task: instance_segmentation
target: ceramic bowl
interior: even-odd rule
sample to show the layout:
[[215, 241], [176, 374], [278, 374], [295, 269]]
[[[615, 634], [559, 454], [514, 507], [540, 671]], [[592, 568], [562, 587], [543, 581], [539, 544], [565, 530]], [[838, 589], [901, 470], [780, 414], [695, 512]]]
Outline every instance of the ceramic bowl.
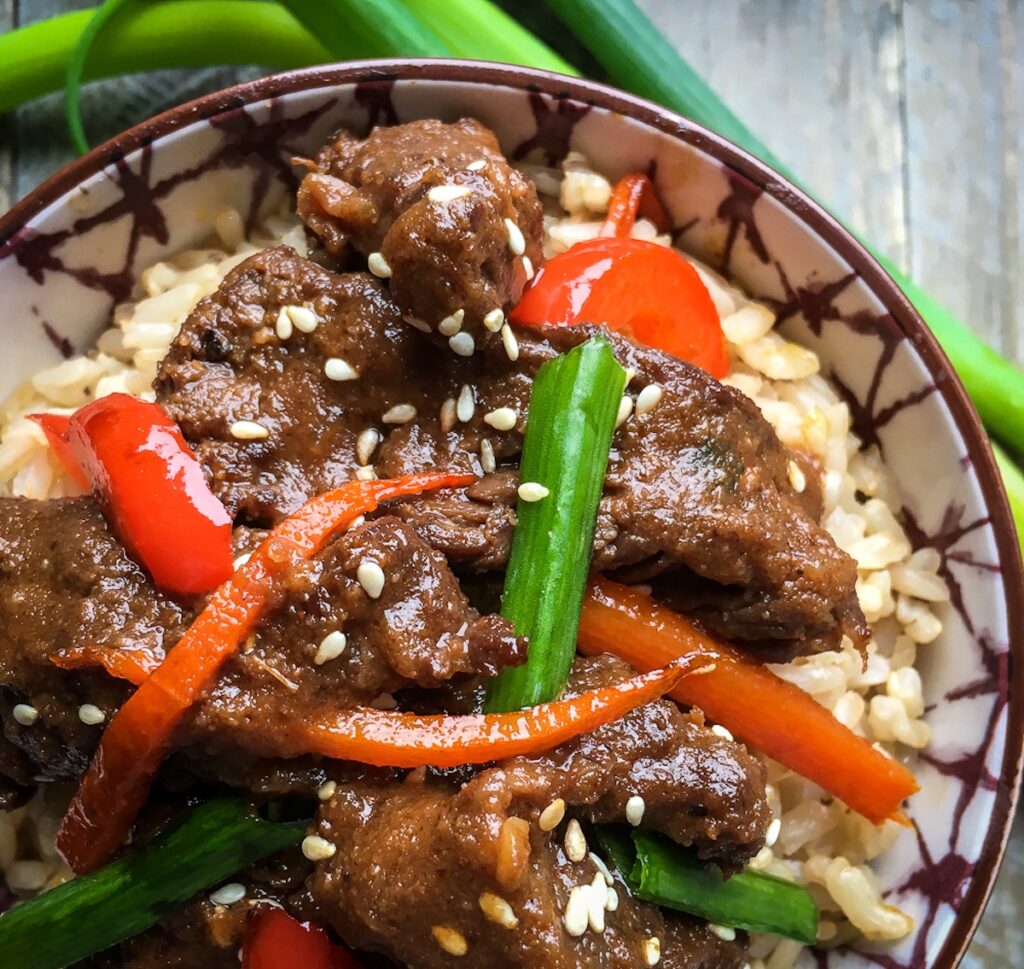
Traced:
[[91, 346], [115, 303], [127, 297], [140, 269], [209, 235], [212, 216], [225, 204], [235, 205], [253, 223], [295, 185], [290, 155], [311, 153], [339, 125], [359, 129], [420, 118], [474, 115], [496, 131], [509, 157], [558, 164], [571, 149], [581, 151], [610, 178], [641, 169], [651, 174], [674, 222], [676, 242], [737, 280], [747, 291], [777, 308], [786, 331], [815, 350], [850, 403], [862, 441], [879, 445], [902, 490], [904, 520], [914, 540], [938, 548], [952, 594], [941, 639], [921, 651], [925, 693], [934, 740], [920, 763], [921, 792], [910, 802], [913, 825], [876, 869], [888, 898], [914, 915], [917, 931], [897, 948], [821, 954], [816, 965], [836, 969], [875, 965], [890, 969], [952, 969], [970, 940], [996, 874], [1017, 794], [1022, 744], [1022, 680], [1011, 677], [1012, 659], [1023, 660], [1021, 564], [1007, 504], [978, 418], [943, 353], [901, 292], [855, 240], [794, 186], [721, 138], [667, 111], [604, 86], [534, 71], [473, 62], [394, 62], [346, 63], [271, 77], [198, 99], [132, 129], [55, 175], [0, 220], [0, 291], [4, 299], [1, 398], [34, 371]]

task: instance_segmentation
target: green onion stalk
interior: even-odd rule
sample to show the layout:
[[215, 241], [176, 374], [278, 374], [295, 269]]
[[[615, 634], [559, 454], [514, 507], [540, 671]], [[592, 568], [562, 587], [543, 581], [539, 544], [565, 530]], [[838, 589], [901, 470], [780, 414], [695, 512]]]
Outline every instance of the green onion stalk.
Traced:
[[717, 925], [784, 936], [809, 945], [816, 942], [819, 914], [810, 892], [803, 886], [748, 869], [725, 880], [716, 867], [700, 862], [693, 851], [683, 848], [660, 834], [609, 826], [598, 829], [597, 838], [609, 860], [618, 871], [634, 896], [646, 902], [697, 916]]
[[[487, 685], [485, 712], [512, 711], [548, 702], [558, 695], [566, 683], [576, 651], [578, 622], [588, 576], [594, 530], [619, 406], [626, 384], [626, 372], [615, 359], [610, 341], [601, 334], [541, 366], [533, 382], [520, 469], [520, 497], [500, 613], [514, 624], [517, 635], [530, 638], [527, 663], [504, 671]], [[540, 500], [529, 500], [523, 489], [540, 487]]]
[[0, 963], [20, 969], [62, 969], [144, 931], [203, 890], [211, 888], [250, 865], [303, 840], [305, 825], [269, 822], [257, 816], [244, 801], [217, 798], [193, 810], [152, 842], [92, 873], [67, 882], [0, 916]]

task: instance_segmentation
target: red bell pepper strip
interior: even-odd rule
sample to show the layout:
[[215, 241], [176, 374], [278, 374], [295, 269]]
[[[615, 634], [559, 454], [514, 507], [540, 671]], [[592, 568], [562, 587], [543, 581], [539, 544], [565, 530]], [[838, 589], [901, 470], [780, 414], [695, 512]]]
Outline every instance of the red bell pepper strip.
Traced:
[[43, 431], [50, 446], [68, 474], [82, 488], [88, 490], [90, 486], [90, 481], [72, 451], [68, 438], [70, 427], [70, 416], [46, 413], [28, 415], [29, 419], [38, 424]]
[[312, 500], [273, 529], [252, 556], [217, 591], [177, 645], [112, 718], [62, 822], [57, 838], [58, 850], [76, 873], [90, 871], [111, 857], [123, 843], [147, 797], [152, 780], [171, 746], [175, 729], [225, 663], [254, 628], [273, 595], [276, 576], [289, 567], [316, 554], [332, 536], [362, 514], [373, 511], [382, 500], [439, 488], [463, 486], [475, 480], [473, 475], [438, 473], [407, 476], [396, 480], [353, 481]]
[[547, 261], [510, 314], [511, 321], [523, 325], [572, 325], [584, 322], [601, 324], [640, 343], [654, 347], [700, 367], [716, 377], [723, 377], [730, 369], [726, 345], [716, 309], [707, 290], [694, 268], [674, 249], [639, 239], [612, 237], [583, 241]]
[[61, 669], [72, 670], [102, 667], [111, 677], [123, 679], [138, 687], [160, 665], [162, 658], [145, 649], [129, 649], [109, 647], [97, 644], [91, 644], [63, 650], [51, 656], [50, 661]]
[[704, 657], [716, 665], [703, 675], [683, 678], [669, 694], [681, 703], [700, 707], [710, 720], [729, 729], [737, 738], [822, 787], [877, 825], [888, 819], [906, 823], [900, 804], [920, 788], [911, 772], [854, 733], [804, 691], [778, 677], [766, 667], [749, 661], [734, 649], [707, 636], [684, 617], [657, 604], [649, 595], [598, 576], [590, 584], [583, 606], [579, 630], [579, 648], [585, 655], [612, 653], [641, 670], [658, 667], [678, 657]]
[[231, 518], [209, 487], [202, 469], [173, 421], [155, 404], [124, 394], [111, 394], [79, 408], [70, 418], [68, 429], [69, 449], [79, 467], [83, 470], [123, 544], [147, 568], [157, 586], [175, 595], [192, 596], [208, 592], [232, 575]]
[[590, 732], [663, 695], [689, 673], [699, 672], [703, 662], [700, 656], [678, 660], [656, 671], [640, 675], [626, 681], [553, 702], [510, 713], [463, 715], [419, 715], [363, 708], [339, 712], [327, 718], [284, 725], [276, 732], [282, 757], [295, 757], [311, 753], [334, 759], [348, 760], [378, 766], [412, 768], [421, 766], [450, 767], [483, 763], [516, 756], [538, 754], [584, 733]]
[[617, 183], [613, 192], [603, 226], [599, 233], [601, 237], [629, 237], [638, 214], [648, 218], [662, 234], [671, 230], [671, 222], [655, 191], [652, 183], [646, 175], [635, 173], [626, 176]]
[[247, 923], [242, 952], [242, 969], [362, 969], [361, 964], [345, 950], [333, 944], [324, 930], [310, 923], [297, 921], [280, 908], [265, 906], [254, 909]]

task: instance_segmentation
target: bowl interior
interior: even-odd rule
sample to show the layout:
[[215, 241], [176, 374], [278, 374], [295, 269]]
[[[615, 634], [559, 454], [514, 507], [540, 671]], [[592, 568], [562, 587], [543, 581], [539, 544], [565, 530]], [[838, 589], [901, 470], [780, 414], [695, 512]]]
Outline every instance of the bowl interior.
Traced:
[[494, 67], [423, 64], [334, 68], [270, 79], [209, 97], [138, 128], [61, 174], [0, 223], [0, 288], [5, 302], [1, 399], [36, 370], [87, 349], [144, 267], [209, 235], [212, 217], [223, 205], [234, 205], [254, 223], [295, 186], [290, 155], [311, 153], [332, 131], [430, 117], [475, 116], [496, 131], [509, 157], [556, 166], [570, 150], [580, 151], [610, 178], [638, 170], [651, 173], [675, 225], [677, 242], [777, 308], [788, 332], [817, 351], [853, 410], [862, 440], [879, 445], [901, 488], [906, 525], [918, 543], [937, 547], [954, 598], [942, 615], [943, 636], [921, 650], [920, 662], [934, 740], [919, 766], [922, 792], [911, 801], [912, 825], [877, 869], [889, 898], [915, 916], [918, 931], [895, 950], [822, 955], [818, 966], [950, 967], [966, 943], [990, 884], [1004, 838], [1019, 758], [1019, 703], [1010, 703], [1009, 658], [1011, 631], [1018, 629], [1019, 567], [1006, 512], [979, 427], [947, 365], [895, 289], [840, 229], [772, 175], [728, 146], [671, 116], [593, 85]]

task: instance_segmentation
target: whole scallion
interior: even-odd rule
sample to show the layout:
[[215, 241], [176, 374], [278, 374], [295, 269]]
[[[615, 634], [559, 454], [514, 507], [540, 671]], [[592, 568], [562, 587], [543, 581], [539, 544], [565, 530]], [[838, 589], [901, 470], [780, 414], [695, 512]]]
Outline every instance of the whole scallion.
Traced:
[[543, 703], [555, 698], [565, 685], [576, 650], [578, 620], [589, 569], [594, 530], [618, 409], [626, 382], [625, 370], [616, 362], [608, 337], [599, 335], [543, 365], [534, 378], [520, 469], [521, 496], [534, 484], [548, 491], [539, 501], [520, 498], [502, 602], [502, 615], [513, 622], [517, 634], [530, 638], [526, 664], [505, 670], [488, 685], [485, 706], [487, 712], [511, 711]]
[[805, 887], [749, 869], [727, 879], [713, 866], [700, 862], [692, 851], [683, 848], [661, 835], [641, 830], [631, 831], [620, 828], [606, 827], [599, 829], [598, 840], [634, 895], [643, 901], [695, 915], [715, 924], [784, 936], [808, 944], [816, 942], [819, 914], [812, 897]]
[[305, 825], [269, 822], [257, 817], [244, 802], [220, 798], [195, 809], [154, 841], [88, 875], [74, 879], [0, 916], [0, 964], [21, 969], [63, 969], [145, 930], [199, 892], [212, 887], [251, 864], [302, 840]]

